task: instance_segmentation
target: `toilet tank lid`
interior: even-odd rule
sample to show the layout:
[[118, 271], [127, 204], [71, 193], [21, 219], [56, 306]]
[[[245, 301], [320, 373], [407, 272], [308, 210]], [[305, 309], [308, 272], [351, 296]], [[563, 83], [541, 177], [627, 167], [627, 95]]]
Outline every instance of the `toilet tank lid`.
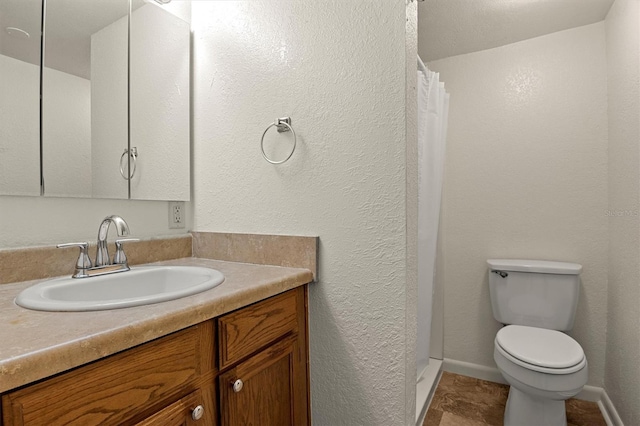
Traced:
[[510, 259], [489, 259], [487, 262], [491, 270], [538, 273], [555, 274], [577, 275], [581, 273], [582, 269], [582, 265], [574, 263], [552, 261], [534, 260]]

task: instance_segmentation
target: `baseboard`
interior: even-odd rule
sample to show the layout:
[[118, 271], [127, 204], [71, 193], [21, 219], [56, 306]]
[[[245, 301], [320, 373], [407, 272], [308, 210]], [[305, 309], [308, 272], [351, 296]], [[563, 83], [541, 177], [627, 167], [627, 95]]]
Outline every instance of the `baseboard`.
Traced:
[[[498, 369], [471, 363], [444, 358], [442, 368], [443, 372], [444, 371], [493, 382], [498, 383], [507, 384]], [[624, 426], [612, 402], [603, 388], [587, 385], [575, 398], [593, 402], [597, 402], [601, 412], [608, 426]]]
[[604, 391], [602, 388], [593, 386], [586, 385], [581, 392], [574, 397], [577, 399], [593, 402], [599, 402], [601, 399]]
[[497, 368], [494, 368], [466, 362], [445, 358], [443, 361], [442, 370], [444, 371], [493, 382], [498, 383], [507, 384], [507, 383]]
[[601, 394], [601, 398], [598, 402], [599, 407], [608, 426], [624, 426], [624, 425], [613, 404], [606, 392], [607, 391], [602, 390]]

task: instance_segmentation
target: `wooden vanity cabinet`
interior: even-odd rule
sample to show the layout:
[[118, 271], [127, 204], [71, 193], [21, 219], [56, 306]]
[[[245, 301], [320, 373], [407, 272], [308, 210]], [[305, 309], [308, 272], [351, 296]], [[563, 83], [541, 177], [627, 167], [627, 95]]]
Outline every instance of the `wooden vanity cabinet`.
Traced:
[[221, 373], [218, 380], [219, 384], [221, 424], [226, 426], [247, 425], [310, 425], [308, 394], [308, 375], [306, 301], [305, 286], [221, 317], [218, 321]]
[[[307, 287], [303, 286], [147, 343], [2, 395], [2, 426], [111, 425], [165, 426], [270, 425], [310, 425], [308, 395]], [[237, 385], [239, 379], [244, 385]]]
[[193, 426], [201, 424], [209, 424], [206, 422], [213, 422], [211, 415], [205, 418], [205, 410], [206, 402], [215, 401], [212, 398], [205, 401], [199, 389], [169, 405], [140, 422], [135, 426]]
[[195, 391], [199, 391], [206, 414], [207, 425], [212, 424], [217, 416], [215, 404], [204, 400], [214, 398], [215, 388], [211, 384], [216, 374], [213, 354], [215, 354], [214, 321], [208, 321], [158, 339], [9, 393], [2, 397], [4, 426], [31, 425], [35, 426], [78, 425], [133, 425], [172, 405]]

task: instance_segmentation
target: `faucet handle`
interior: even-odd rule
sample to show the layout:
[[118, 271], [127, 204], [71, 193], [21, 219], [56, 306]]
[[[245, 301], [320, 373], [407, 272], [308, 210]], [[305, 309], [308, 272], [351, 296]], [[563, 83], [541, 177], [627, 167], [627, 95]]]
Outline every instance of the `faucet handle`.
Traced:
[[89, 256], [88, 251], [88, 242], [77, 242], [75, 243], [69, 243], [59, 244], [55, 247], [60, 248], [75, 247], [79, 247], [80, 253], [76, 263], [76, 273], [83, 270], [86, 270], [92, 267], [92, 262]]
[[123, 248], [123, 243], [128, 242], [136, 242], [141, 240], [137, 238], [124, 238], [115, 240], [116, 250], [114, 257], [113, 264], [127, 264], [127, 258]]

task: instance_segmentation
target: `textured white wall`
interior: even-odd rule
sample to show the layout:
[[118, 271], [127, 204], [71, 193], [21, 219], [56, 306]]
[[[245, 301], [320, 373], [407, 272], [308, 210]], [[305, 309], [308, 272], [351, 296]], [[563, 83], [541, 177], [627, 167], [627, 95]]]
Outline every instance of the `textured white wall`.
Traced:
[[406, 291], [405, 331], [406, 335], [405, 370], [406, 419], [408, 424], [410, 419], [416, 416], [416, 382], [411, 379], [416, 378], [417, 326], [417, 315], [427, 315], [431, 312], [418, 311], [417, 301], [418, 283], [418, 178], [418, 134], [417, 75], [416, 71], [417, 65], [417, 2], [412, 2], [407, 5], [406, 14], [405, 82], [406, 90], [405, 96], [406, 150], [405, 158], [406, 162], [406, 274], [405, 293]]
[[0, 112], [0, 193], [18, 195], [40, 195], [39, 128], [39, 83], [40, 75], [38, 66], [6, 56], [0, 54]]
[[605, 388], [624, 423], [628, 425], [640, 424], [640, 310], [640, 222], [640, 108], [638, 104], [640, 97], [640, 3], [630, 0], [616, 0], [606, 20], [607, 58], [608, 62], [609, 172], [609, 254], [607, 348], [606, 355]]
[[[84, 241], [95, 242], [99, 225], [103, 218], [112, 214], [118, 214], [126, 220], [134, 237], [148, 238], [156, 236], [185, 234], [191, 227], [191, 203], [186, 202], [186, 229], [168, 229], [168, 202], [155, 201], [108, 200], [71, 198], [19, 197], [0, 196], [0, 249], [50, 245], [67, 242]], [[111, 232], [110, 239], [115, 238], [115, 233]]]
[[451, 95], [443, 209], [443, 234], [445, 309], [445, 357], [457, 360], [493, 367], [493, 341], [499, 325], [492, 317], [485, 259], [492, 258], [523, 258], [573, 261], [583, 265], [582, 286], [575, 327], [571, 334], [585, 348], [590, 370], [589, 385], [603, 386], [606, 336], [607, 233], [607, 99], [604, 24], [598, 23], [493, 49], [432, 62], [429, 67], [439, 72]]
[[[266, 0], [239, 2], [193, 2], [194, 62], [194, 204], [196, 230], [260, 233], [320, 235], [320, 282], [311, 286], [310, 302], [311, 374], [312, 405], [314, 425], [398, 425], [415, 423], [415, 370], [407, 369], [412, 350], [405, 322], [412, 314], [406, 307], [408, 272], [406, 179], [415, 172], [407, 170], [405, 142], [405, 50], [410, 51], [405, 42], [407, 12], [404, 0], [339, 1], [323, 0], [311, 2]], [[291, 115], [299, 144], [289, 163], [274, 167], [262, 159], [259, 146], [262, 133], [275, 117]], [[268, 145], [288, 143], [290, 136], [272, 131], [267, 136]], [[410, 58], [414, 75], [415, 58]]]

